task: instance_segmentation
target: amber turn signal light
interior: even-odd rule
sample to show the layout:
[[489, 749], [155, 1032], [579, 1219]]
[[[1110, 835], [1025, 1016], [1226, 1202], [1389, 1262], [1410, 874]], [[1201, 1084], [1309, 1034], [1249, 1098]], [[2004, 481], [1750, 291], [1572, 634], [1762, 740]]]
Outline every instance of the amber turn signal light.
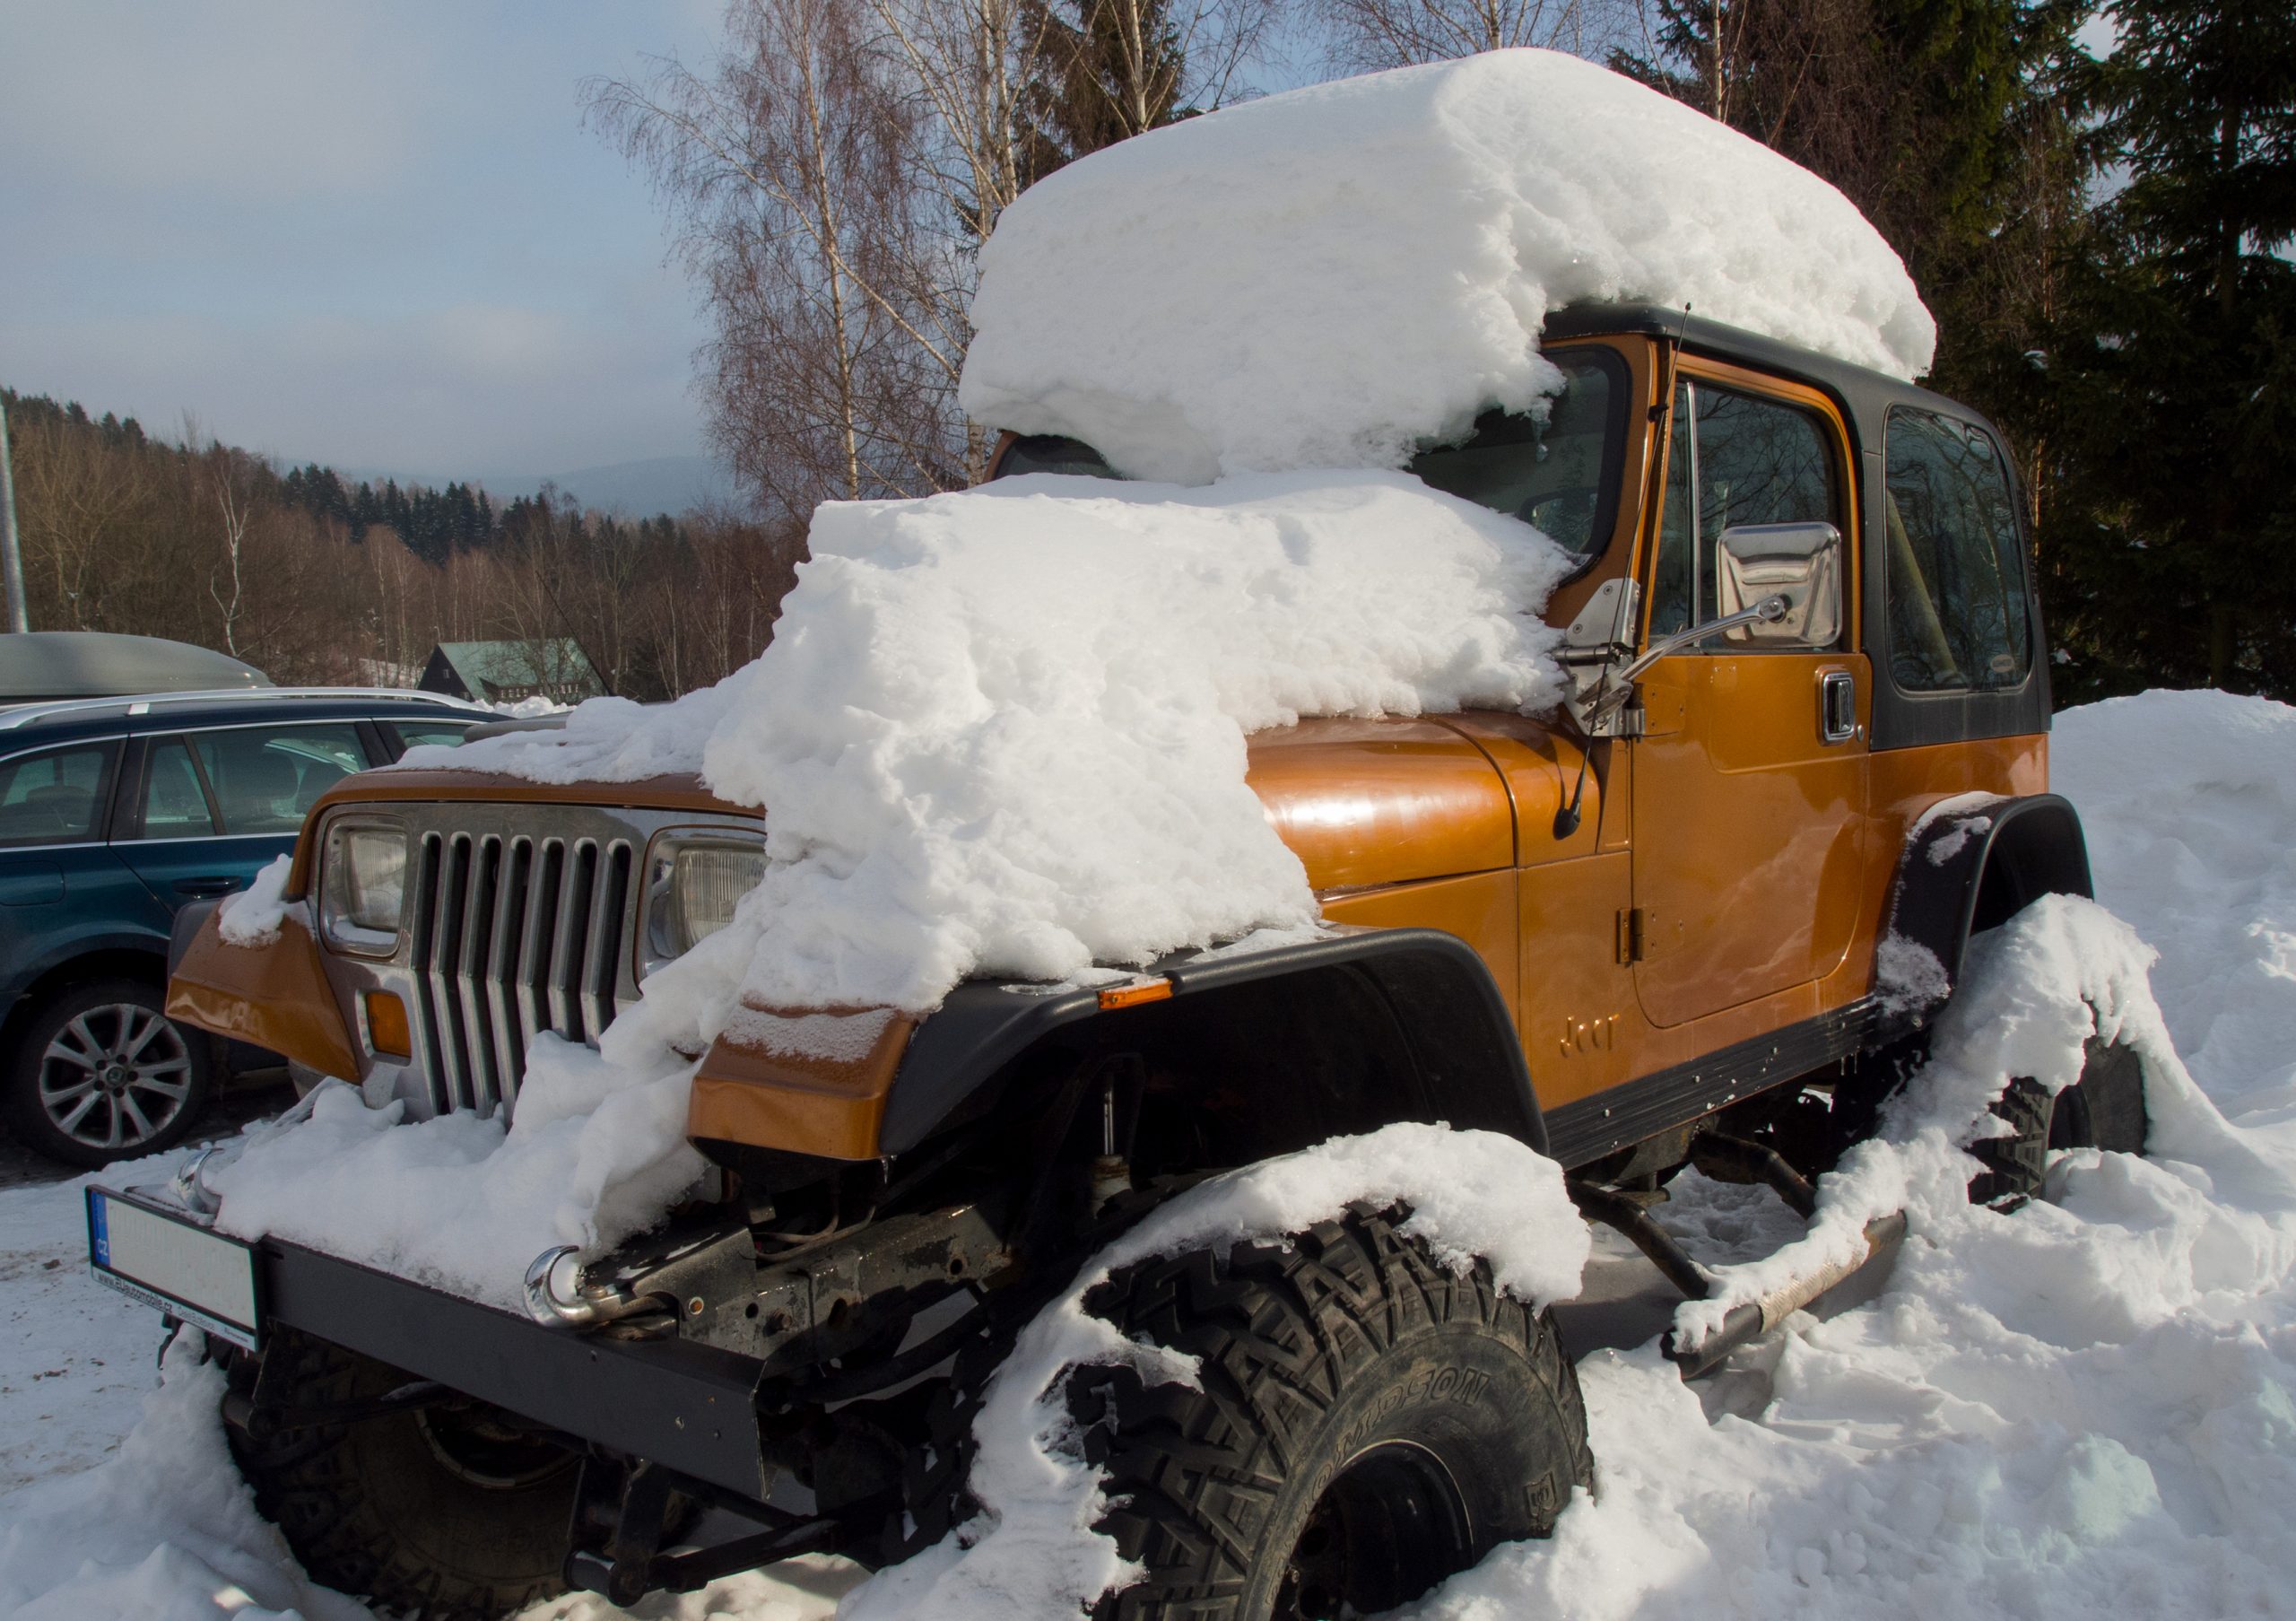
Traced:
[[1098, 1007], [1103, 1010], [1112, 1010], [1170, 998], [1174, 993], [1173, 982], [1169, 979], [1158, 978], [1100, 990], [1098, 994]]
[[378, 1055], [404, 1060], [412, 1057], [412, 1043], [408, 1017], [404, 1003], [397, 995], [384, 991], [368, 991], [364, 996], [369, 1047]]

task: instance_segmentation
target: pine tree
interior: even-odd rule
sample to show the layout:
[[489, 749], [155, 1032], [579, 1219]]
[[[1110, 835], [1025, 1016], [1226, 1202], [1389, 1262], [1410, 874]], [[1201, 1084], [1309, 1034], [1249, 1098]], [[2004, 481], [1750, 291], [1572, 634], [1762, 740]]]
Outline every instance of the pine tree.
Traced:
[[2296, 517], [2287, 499], [2287, 467], [2296, 460], [2296, 273], [2285, 255], [2296, 240], [2296, 14], [2281, 0], [2119, 0], [2110, 10], [2120, 44], [2093, 76], [2100, 141], [2128, 181], [2103, 213], [2112, 249], [2083, 267], [2051, 350], [2050, 382], [2069, 502], [2043, 534], [2062, 639], [2075, 655], [2059, 686], [2076, 697], [2155, 684], [2200, 684], [2296, 696]]
[[2032, 421], [2031, 362], [2057, 301], [2058, 271], [2083, 217], [2083, 189], [2092, 169], [2080, 149], [2073, 35], [2085, 13], [2068, 0], [1658, 0], [1657, 54], [1614, 57], [1613, 65], [1763, 142], [1833, 183], [1866, 214], [1901, 257], [1939, 325], [1939, 346], [1929, 380], [2002, 421], [2030, 474], [2040, 432]]
[[1035, 79], [1028, 85], [1022, 107], [1031, 130], [1025, 146], [1031, 182], [1087, 153], [1190, 115], [1178, 104], [1187, 64], [1169, 0], [1034, 0], [1027, 26], [1042, 39]]

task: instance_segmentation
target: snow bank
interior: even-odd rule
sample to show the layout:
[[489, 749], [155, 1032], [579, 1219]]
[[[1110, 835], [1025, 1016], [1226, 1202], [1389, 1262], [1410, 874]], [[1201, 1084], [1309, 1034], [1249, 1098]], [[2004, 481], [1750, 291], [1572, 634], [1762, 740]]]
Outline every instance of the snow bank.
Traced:
[[291, 868], [291, 856], [281, 855], [257, 871], [247, 890], [226, 896], [218, 906], [217, 923], [219, 935], [226, 944], [246, 947], [262, 946], [276, 942], [284, 911], [283, 890]]
[[204, 1173], [209, 1188], [221, 1198], [220, 1229], [249, 1238], [274, 1233], [510, 1310], [522, 1310], [519, 1291], [526, 1268], [543, 1250], [567, 1243], [594, 1253], [653, 1224], [706, 1168], [684, 1137], [691, 1063], [668, 1054], [646, 1069], [611, 1063], [594, 1051], [546, 1033], [535, 1041], [512, 1125], [460, 1111], [418, 1122], [404, 1120], [403, 1102], [374, 1109], [349, 1085], [330, 1085], [311, 1100], [307, 1119], [283, 1129], [253, 1130], [232, 1157]]
[[1357, 1201], [1380, 1208], [1403, 1201], [1414, 1210], [1403, 1230], [1462, 1272], [1478, 1255], [1489, 1260], [1502, 1288], [1540, 1307], [1576, 1294], [1590, 1241], [1566, 1193], [1559, 1166], [1511, 1137], [1407, 1123], [1344, 1139], [1222, 1176], [1178, 1197], [1089, 1263], [1074, 1284], [1029, 1326], [991, 1385], [974, 1426], [980, 1449], [970, 1480], [983, 1513], [934, 1547], [858, 1588], [837, 1612], [848, 1621], [998, 1621], [1080, 1613], [1131, 1572], [1111, 1539], [1091, 1529], [1104, 1509], [1100, 1471], [1081, 1461], [1064, 1395], [1067, 1371], [1083, 1366], [1129, 1366], [1151, 1382], [1194, 1382], [1195, 1359], [1128, 1338], [1083, 1309], [1083, 1297], [1119, 1269], [1153, 1257], [1278, 1238], [1341, 1215]]
[[[144, 1399], [141, 1421], [103, 1467], [13, 1497], [0, 1506], [0, 1609], [20, 1621], [367, 1621], [367, 1608], [305, 1578], [278, 1530], [261, 1518], [230, 1459], [216, 1412], [224, 1390], [220, 1370], [201, 1363], [187, 1337], [170, 1351], [162, 1386]], [[149, 1337], [157, 1322], [148, 1312], [140, 1325]]]
[[1200, 490], [1037, 475], [918, 501], [829, 504], [816, 512], [808, 562], [764, 656], [719, 685], [657, 710], [610, 700], [581, 705], [564, 728], [409, 754], [408, 763], [501, 771], [545, 780], [626, 780], [695, 769], [726, 799], [768, 807], [770, 872], [729, 928], [648, 982], [643, 1005], [615, 1027], [609, 1051], [668, 1040], [692, 1050], [716, 1033], [741, 995], [756, 1008], [885, 1006], [923, 1011], [972, 972], [1057, 980], [1318, 915], [1302, 871], [1245, 783], [1245, 733], [1314, 715], [1413, 714], [1471, 707], [1540, 708], [1560, 692], [1552, 632], [1535, 616], [1567, 563], [1538, 532], [1394, 474], [1365, 472], [1245, 477]]
[[1928, 368], [1935, 329], [1900, 259], [1848, 199], [1804, 169], [1683, 105], [1573, 57], [1521, 48], [1315, 86], [1239, 105], [1121, 143], [1057, 171], [1006, 209], [985, 250], [960, 399], [973, 419], [1001, 428], [1077, 436], [1132, 475], [1202, 484], [1221, 474], [1320, 466], [1399, 466], [1419, 441], [1455, 438], [1487, 406], [1529, 409], [1555, 386], [1535, 345], [1549, 311], [1582, 301], [1651, 300], [1908, 378]]
[[2058, 717], [2052, 751], [2053, 783], [2083, 815], [2099, 897], [2163, 954], [2152, 979], [2171, 1033], [2196, 1076], [2235, 1115], [2282, 1107], [2296, 1078], [2296, 708], [2265, 699], [2208, 692], [2157, 692], [2074, 709]]

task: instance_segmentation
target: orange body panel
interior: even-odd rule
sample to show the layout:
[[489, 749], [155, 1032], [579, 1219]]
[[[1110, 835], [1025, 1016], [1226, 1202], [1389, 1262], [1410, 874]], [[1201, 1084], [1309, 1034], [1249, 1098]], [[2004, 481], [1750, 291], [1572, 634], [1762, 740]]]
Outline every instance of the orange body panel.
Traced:
[[1270, 823], [1305, 865], [1310, 886], [1320, 893], [1509, 867], [1514, 861], [1514, 824], [1507, 789], [1481, 749], [1457, 730], [1432, 719], [1375, 720], [1312, 719], [1250, 737], [1248, 780], [1265, 804]]
[[170, 980], [166, 1014], [190, 1025], [264, 1047], [328, 1076], [351, 1078], [363, 1074], [343, 1011], [326, 977], [317, 945], [300, 919], [291, 914], [282, 919], [278, 938], [268, 946], [247, 947], [228, 945], [221, 937], [217, 918], [212, 914], [195, 935]]
[[1439, 928], [1465, 939], [1482, 956], [1513, 1012], [1518, 944], [1516, 927], [1517, 876], [1511, 869], [1360, 893], [1325, 901], [1323, 913], [1330, 923], [1374, 928], [1418, 927]]
[[784, 1148], [848, 1161], [875, 1156], [885, 1102], [917, 1022], [909, 1016], [890, 1017], [865, 1054], [849, 1060], [768, 1050], [744, 1043], [731, 1034], [721, 1036], [706, 1055], [691, 1088], [687, 1129], [689, 1137]]

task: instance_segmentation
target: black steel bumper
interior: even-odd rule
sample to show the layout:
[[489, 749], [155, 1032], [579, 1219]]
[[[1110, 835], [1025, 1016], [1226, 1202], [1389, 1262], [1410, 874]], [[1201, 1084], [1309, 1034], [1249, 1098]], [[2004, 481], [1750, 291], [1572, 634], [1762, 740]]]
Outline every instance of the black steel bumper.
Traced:
[[756, 1400], [765, 1364], [731, 1351], [670, 1338], [639, 1339], [556, 1329], [280, 1240], [265, 1239], [257, 1249], [265, 1326], [285, 1325], [439, 1383], [536, 1422], [761, 1503], [770, 1489]]

